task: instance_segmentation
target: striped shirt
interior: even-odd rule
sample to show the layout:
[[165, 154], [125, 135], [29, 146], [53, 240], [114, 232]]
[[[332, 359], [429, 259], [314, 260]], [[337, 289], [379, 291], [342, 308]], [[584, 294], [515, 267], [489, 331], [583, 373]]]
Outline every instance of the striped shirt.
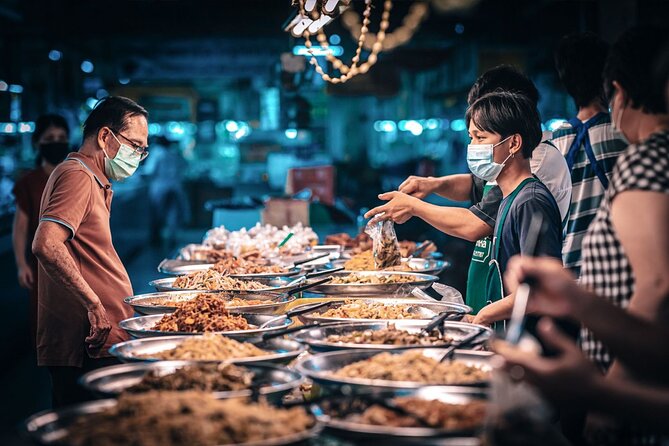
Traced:
[[[566, 227], [566, 231], [563, 247], [563, 260], [565, 267], [571, 270], [577, 277], [580, 275], [582, 242], [589, 226], [596, 214], [604, 195], [605, 188], [592, 165], [586, 153], [585, 143], [581, 143], [573, 159], [573, 164], [571, 168], [572, 196], [569, 218]], [[625, 150], [627, 145], [613, 128], [608, 113], [600, 113], [583, 124], [590, 127], [587, 131], [592, 151], [602, 174], [609, 180], [619, 154]], [[571, 146], [577, 136], [577, 130], [570, 123], [566, 123], [553, 133], [552, 143], [567, 157]]]

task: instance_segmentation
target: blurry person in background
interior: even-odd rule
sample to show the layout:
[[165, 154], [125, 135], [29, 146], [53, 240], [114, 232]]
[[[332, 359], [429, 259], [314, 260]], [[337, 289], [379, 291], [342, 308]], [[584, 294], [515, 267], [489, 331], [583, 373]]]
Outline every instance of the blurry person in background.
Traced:
[[[37, 348], [38, 365], [48, 367], [51, 376], [53, 405], [57, 407], [89, 399], [90, 395], [78, 385], [79, 378], [87, 371], [118, 363], [107, 351], [111, 345], [128, 339], [128, 334], [118, 327], [120, 321], [132, 316], [133, 310], [123, 303], [124, 298], [133, 294], [130, 279], [113, 245], [110, 227], [110, 211], [113, 192], [110, 180], [122, 180], [134, 174], [143, 159], [147, 156], [148, 132], [147, 111], [129, 98], [111, 96], [100, 100], [83, 124], [83, 142], [78, 152], [71, 154], [51, 173], [42, 197], [39, 223], [32, 246], [39, 265]], [[124, 223], [129, 226], [136, 224], [132, 219]]]
[[176, 244], [177, 231], [190, 221], [190, 210], [187, 196], [184, 189], [183, 182], [188, 165], [179, 151], [178, 143], [160, 135], [152, 145], [152, 155], [147, 161], [142, 173], [149, 178], [149, 192], [151, 219], [151, 241], [154, 246], [158, 246], [162, 243], [166, 249], [173, 249]]
[[24, 175], [16, 182], [13, 191], [16, 201], [16, 209], [13, 225], [12, 240], [18, 275], [18, 280], [21, 287], [29, 290], [30, 296], [30, 331], [33, 344], [35, 340], [37, 321], [37, 301], [38, 297], [37, 284], [37, 261], [33, 255], [31, 248], [33, 239], [39, 223], [39, 216], [41, 197], [50, 175], [57, 165], [62, 162], [70, 151], [69, 138], [70, 133], [68, 124], [62, 116], [54, 114], [41, 115], [36, 121], [34, 132], [32, 136], [32, 143], [37, 154], [35, 168]]
[[577, 115], [554, 132], [552, 142], [564, 155], [571, 172], [572, 190], [572, 199], [563, 250], [564, 265], [578, 277], [580, 273], [581, 261], [581, 246], [583, 238], [598, 209], [611, 178], [611, 174], [619, 154], [627, 147], [626, 143], [614, 129], [612, 123], [604, 93], [602, 76], [609, 46], [595, 34], [589, 32], [580, 34], [572, 34], [561, 38], [555, 53], [555, 65], [561, 81], [578, 109]]

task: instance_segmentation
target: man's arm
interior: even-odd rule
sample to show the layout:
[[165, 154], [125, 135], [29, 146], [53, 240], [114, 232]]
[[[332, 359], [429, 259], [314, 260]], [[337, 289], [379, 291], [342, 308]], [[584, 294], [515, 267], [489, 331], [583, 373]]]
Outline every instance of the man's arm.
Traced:
[[33, 274], [32, 270], [26, 260], [26, 250], [28, 242], [28, 215], [17, 205], [13, 224], [12, 241], [16, 264], [18, 272], [18, 278], [20, 286], [27, 289], [31, 289], [35, 286]]
[[422, 199], [433, 193], [448, 199], [455, 201], [469, 201], [471, 197], [472, 182], [471, 175], [467, 174], [457, 174], [440, 177], [425, 177], [411, 176], [399, 186], [398, 191], [418, 198]]
[[32, 247], [33, 253], [39, 260], [50, 279], [78, 298], [81, 304], [86, 308], [91, 327], [89, 336], [84, 340], [94, 348], [100, 348], [106, 340], [111, 328], [106, 312], [99, 298], [84, 279], [78, 269], [65, 244], [71, 234], [70, 230], [63, 225], [50, 221], [42, 221], [38, 227]]

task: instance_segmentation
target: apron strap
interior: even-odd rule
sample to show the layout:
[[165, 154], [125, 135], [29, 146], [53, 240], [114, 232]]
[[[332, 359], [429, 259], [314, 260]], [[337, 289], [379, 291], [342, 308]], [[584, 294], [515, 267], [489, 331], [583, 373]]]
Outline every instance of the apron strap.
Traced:
[[604, 188], [608, 189], [608, 180], [604, 171], [598, 162], [594, 154], [589, 137], [589, 129], [600, 122], [600, 118], [606, 113], [601, 112], [596, 115], [584, 123], [575, 117], [568, 121], [577, 133], [565, 157], [570, 171], [572, 170], [576, 156], [581, 145], [583, 145], [587, 157], [596, 175]]
[[494, 255], [493, 259], [498, 259], [499, 249], [499, 240], [500, 240], [503, 227], [511, 206], [516, 197], [524, 188], [527, 184], [540, 181], [536, 178], [532, 177], [524, 180], [516, 188], [509, 196], [507, 202], [497, 223], [497, 229], [493, 241], [494, 251]]

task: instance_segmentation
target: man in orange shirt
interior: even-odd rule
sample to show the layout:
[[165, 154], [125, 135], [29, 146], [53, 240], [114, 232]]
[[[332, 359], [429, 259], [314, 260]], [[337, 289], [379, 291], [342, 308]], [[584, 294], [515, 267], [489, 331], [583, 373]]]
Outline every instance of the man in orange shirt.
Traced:
[[110, 180], [121, 180], [133, 174], [141, 161], [147, 156], [148, 123], [146, 110], [131, 100], [123, 97], [109, 97], [102, 100], [91, 113], [84, 124], [83, 144], [77, 153], [70, 154], [51, 174], [42, 198], [39, 224], [33, 244], [33, 251], [39, 262], [37, 349], [38, 365], [48, 367], [52, 378], [53, 403], [56, 407], [86, 399], [87, 395], [76, 382], [83, 373], [116, 362], [108, 355], [108, 348], [113, 344], [127, 339], [127, 335], [118, 327], [118, 322], [132, 315], [132, 309], [123, 304], [123, 298], [132, 295], [131, 283], [112, 243], [109, 220], [112, 195]]

